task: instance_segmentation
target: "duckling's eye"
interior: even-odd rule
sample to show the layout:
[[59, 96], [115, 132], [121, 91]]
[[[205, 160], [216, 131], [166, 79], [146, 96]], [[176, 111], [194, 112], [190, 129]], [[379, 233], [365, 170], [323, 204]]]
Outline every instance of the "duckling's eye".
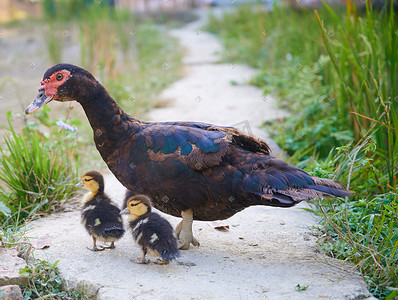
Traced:
[[58, 73], [56, 76], [56, 80], [59, 81], [61, 81], [63, 78], [63, 74], [62, 73]]

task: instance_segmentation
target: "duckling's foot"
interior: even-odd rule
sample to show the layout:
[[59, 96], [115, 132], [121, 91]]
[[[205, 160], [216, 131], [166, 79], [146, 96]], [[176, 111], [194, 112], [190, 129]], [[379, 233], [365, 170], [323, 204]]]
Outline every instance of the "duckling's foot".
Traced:
[[102, 246], [103, 248], [108, 249], [115, 249], [114, 241], [113, 243], [112, 241], [111, 245], [107, 246]]
[[146, 260], [145, 257], [147, 253], [147, 248], [143, 247], [142, 250], [142, 255], [141, 259], [135, 259], [137, 260], [130, 259], [130, 261], [131, 261], [138, 264], [146, 264], [150, 261], [148, 260]]
[[169, 264], [169, 260], [165, 260], [157, 259], [154, 263], [154, 264], [161, 265], [165, 265]]
[[191, 243], [195, 246], [199, 246], [200, 244], [197, 240], [197, 239], [193, 237], [192, 229], [193, 219], [193, 213], [192, 209], [180, 212], [183, 219], [178, 225], [176, 229], [176, 233], [178, 238], [179, 238], [178, 244], [178, 248], [184, 250], [190, 249], [189, 248]]
[[93, 247], [91, 248], [88, 247], [86, 248], [92, 251], [103, 251], [105, 248], [101, 246], [97, 246], [96, 243], [96, 239], [93, 235], [92, 237], [93, 241]]
[[88, 250], [95, 251], [101, 251], [105, 250], [105, 248], [101, 246], [95, 246], [92, 248], [87, 247]]
[[146, 264], [150, 261], [145, 259], [146, 258], [142, 258], [140, 259], [130, 259], [130, 261], [138, 264]]

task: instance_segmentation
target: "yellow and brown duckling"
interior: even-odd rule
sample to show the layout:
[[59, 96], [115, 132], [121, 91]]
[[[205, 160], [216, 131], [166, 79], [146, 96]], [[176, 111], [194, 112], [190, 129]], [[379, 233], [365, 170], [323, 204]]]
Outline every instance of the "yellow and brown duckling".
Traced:
[[150, 198], [144, 195], [136, 195], [128, 198], [127, 202], [127, 207], [119, 214], [128, 214], [128, 219], [130, 227], [132, 231], [133, 237], [142, 250], [142, 258], [134, 262], [142, 264], [148, 263], [145, 257], [147, 253], [156, 256], [162, 257], [155, 262], [157, 264], [168, 264], [170, 260], [177, 258], [180, 254], [178, 247], [177, 239], [173, 232], [173, 228], [169, 222], [158, 214], [151, 211], [152, 207]]
[[[96, 171], [92, 171], [85, 173], [82, 177], [82, 182], [76, 185], [91, 191], [82, 198], [82, 209], [81, 213], [82, 217], [82, 222], [88, 232], [92, 237], [93, 241], [93, 248], [88, 248], [89, 250], [96, 251], [100, 251], [109, 248], [111, 249], [115, 248], [114, 242], [122, 237], [125, 231], [123, 227], [123, 222], [120, 216], [120, 210], [110, 199], [104, 192], [104, 180], [102, 175]], [[96, 246], [96, 240], [103, 242], [111, 243], [111, 246]]]

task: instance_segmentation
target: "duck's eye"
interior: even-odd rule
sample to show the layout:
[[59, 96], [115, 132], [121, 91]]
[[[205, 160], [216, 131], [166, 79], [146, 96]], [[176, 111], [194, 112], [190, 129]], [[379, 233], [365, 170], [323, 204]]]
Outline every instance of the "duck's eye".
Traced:
[[58, 73], [56, 76], [56, 80], [59, 81], [61, 81], [63, 78], [63, 74], [62, 73]]

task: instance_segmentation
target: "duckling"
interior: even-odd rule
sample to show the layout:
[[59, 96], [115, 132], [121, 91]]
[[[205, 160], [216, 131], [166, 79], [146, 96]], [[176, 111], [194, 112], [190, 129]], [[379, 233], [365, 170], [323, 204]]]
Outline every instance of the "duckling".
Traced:
[[145, 258], [146, 254], [148, 253], [154, 256], [159, 256], [162, 257], [155, 262], [157, 264], [168, 264], [170, 260], [172, 260], [180, 256], [177, 239], [173, 232], [173, 228], [169, 222], [158, 214], [151, 211], [152, 209], [152, 204], [150, 198], [144, 195], [137, 195], [130, 197], [131, 193], [127, 193], [125, 197], [129, 197], [126, 202], [128, 206], [119, 213], [122, 214], [128, 214], [128, 220], [134, 238], [136, 242], [142, 249], [142, 258], [135, 261], [136, 263], [145, 264], [148, 262]]
[[[101, 251], [106, 248], [113, 249], [115, 248], [114, 242], [122, 237], [125, 231], [123, 226], [123, 222], [120, 216], [120, 210], [110, 199], [104, 192], [104, 180], [102, 175], [96, 171], [92, 171], [85, 173], [82, 177], [82, 182], [76, 185], [87, 189], [91, 192], [85, 195], [82, 199], [82, 209], [81, 213], [82, 217], [82, 222], [88, 232], [92, 237], [93, 241], [93, 247], [87, 249], [94, 251]], [[111, 243], [111, 246], [96, 246], [96, 240]]]

